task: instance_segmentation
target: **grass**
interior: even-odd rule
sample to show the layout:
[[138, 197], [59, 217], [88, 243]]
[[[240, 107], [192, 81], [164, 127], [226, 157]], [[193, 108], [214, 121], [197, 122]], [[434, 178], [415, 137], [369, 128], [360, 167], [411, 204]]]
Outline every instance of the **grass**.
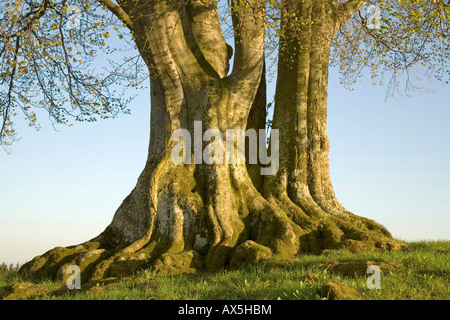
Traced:
[[[117, 300], [172, 299], [219, 300], [254, 299], [258, 300], [295, 299], [309, 300], [326, 299], [320, 292], [320, 287], [327, 282], [344, 282], [350, 287], [356, 289], [360, 299], [367, 300], [381, 299], [396, 300], [410, 299], [419, 300], [450, 300], [450, 258], [448, 252], [450, 248], [450, 241], [439, 241], [425, 242], [408, 242], [408, 249], [403, 251], [371, 252], [357, 254], [344, 250], [331, 250], [322, 255], [302, 255], [293, 261], [276, 257], [262, 265], [244, 267], [238, 270], [221, 272], [199, 276], [161, 276], [142, 269], [131, 277], [87, 285], [80, 290], [69, 290], [57, 282], [48, 281], [34, 282], [17, 274], [17, 270], [7, 270], [0, 268], [0, 297], [11, 299]], [[376, 264], [390, 266], [381, 272], [381, 289], [368, 289], [366, 285], [367, 275], [363, 273], [349, 275], [333, 272], [324, 266], [331, 263], [363, 263], [373, 260]]]

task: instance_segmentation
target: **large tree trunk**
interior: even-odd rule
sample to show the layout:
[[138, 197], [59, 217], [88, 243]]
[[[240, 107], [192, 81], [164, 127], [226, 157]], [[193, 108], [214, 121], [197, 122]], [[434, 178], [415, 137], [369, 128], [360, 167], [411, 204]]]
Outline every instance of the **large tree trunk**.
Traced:
[[[209, 6], [200, 1], [192, 1], [192, 5], [180, 6], [178, 1], [152, 1], [127, 8], [135, 31], [137, 46], [151, 73], [151, 135], [148, 160], [135, 188], [119, 207], [110, 225], [98, 237], [77, 246], [53, 249], [26, 264], [21, 271], [38, 278], [65, 278], [64, 270], [73, 263], [82, 267], [82, 281], [129, 274], [139, 268], [148, 268], [161, 273], [202, 272], [218, 270], [278, 254], [289, 257], [302, 252], [320, 253], [323, 249], [343, 247], [368, 249], [378, 247], [395, 248], [397, 244], [386, 230], [374, 222], [349, 213], [336, 200], [330, 180], [328, 162], [328, 141], [326, 131], [326, 108], [328, 61], [331, 40], [338, 27], [337, 19], [323, 1], [294, 1], [287, 9], [301, 16], [307, 22], [296, 32], [282, 34], [273, 129], [278, 129], [280, 137], [279, 170], [274, 176], [261, 176], [256, 165], [196, 163], [195, 158], [208, 144], [204, 141], [201, 149], [193, 147], [194, 153], [185, 164], [175, 164], [170, 154], [178, 142], [171, 139], [176, 129], [186, 129], [192, 138], [191, 145], [209, 129], [218, 129], [224, 133], [228, 129], [264, 128], [265, 110], [264, 47], [264, 25], [260, 22], [265, 1], [252, 0], [250, 8], [241, 7], [234, 11], [235, 51], [233, 71], [228, 75], [229, 49], [223, 38], [215, 5]], [[283, 23], [284, 31], [292, 27], [286, 13]], [[225, 141], [215, 140], [226, 154]]]
[[[264, 195], [274, 200], [288, 212], [297, 225], [305, 227], [305, 234], [301, 237], [300, 246], [302, 250], [316, 252], [329, 248], [347, 247], [351, 249], [369, 249], [374, 246], [382, 248], [395, 248], [396, 244], [390, 241], [392, 237], [385, 228], [373, 221], [354, 215], [346, 210], [337, 200], [331, 183], [328, 158], [329, 144], [326, 127], [327, 115], [327, 91], [329, 58], [331, 42], [339, 27], [340, 18], [336, 9], [326, 1], [292, 1], [286, 7], [285, 16], [283, 20], [277, 83], [276, 102], [272, 128], [280, 130], [280, 135], [291, 139], [280, 139], [280, 170], [276, 176], [265, 177]], [[295, 29], [296, 24], [290, 18], [293, 12], [306, 23]]]

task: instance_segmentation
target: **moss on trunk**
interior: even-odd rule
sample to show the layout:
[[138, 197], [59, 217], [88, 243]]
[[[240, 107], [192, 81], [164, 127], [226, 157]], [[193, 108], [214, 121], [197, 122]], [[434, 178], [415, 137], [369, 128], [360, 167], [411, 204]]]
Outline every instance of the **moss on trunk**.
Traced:
[[[171, 159], [171, 152], [176, 143], [170, 139], [176, 129], [185, 129], [195, 138], [194, 121], [202, 121], [202, 134], [209, 129], [219, 129], [223, 134], [228, 129], [260, 128], [265, 109], [264, 48], [264, 25], [258, 22], [263, 11], [265, 1], [249, 0], [252, 4], [250, 13], [246, 7], [233, 8], [236, 53], [233, 70], [227, 77], [228, 50], [219, 28], [217, 12], [199, 1], [189, 10], [174, 1], [136, 2], [135, 8], [127, 9], [135, 29], [137, 47], [148, 66], [151, 77], [151, 136], [148, 160], [136, 186], [118, 209], [110, 225], [97, 237], [79, 245], [65, 248], [57, 247], [32, 260], [21, 268], [21, 272], [36, 278], [67, 279], [67, 266], [74, 264], [81, 267], [83, 282], [127, 275], [143, 267], [165, 274], [208, 272], [262, 261], [274, 254], [289, 258], [304, 252], [319, 253], [323, 250], [345, 247], [353, 251], [399, 249], [403, 245], [392, 238], [388, 231], [373, 221], [349, 213], [336, 200], [329, 177], [328, 154], [329, 145], [326, 132], [326, 98], [329, 47], [338, 23], [335, 13], [322, 1], [292, 1], [285, 9], [281, 29], [289, 30], [281, 40], [273, 129], [278, 129], [280, 136], [279, 169], [276, 175], [263, 177], [253, 173], [256, 167], [243, 164], [176, 164]], [[292, 13], [305, 22], [293, 29]], [[198, 26], [204, 22], [208, 24], [208, 33]]]

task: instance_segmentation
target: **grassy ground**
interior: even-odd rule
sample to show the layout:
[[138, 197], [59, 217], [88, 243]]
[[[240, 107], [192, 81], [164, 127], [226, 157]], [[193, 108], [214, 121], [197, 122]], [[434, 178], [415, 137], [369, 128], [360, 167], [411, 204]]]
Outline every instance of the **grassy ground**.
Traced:
[[[81, 290], [69, 290], [60, 283], [48, 281], [35, 283], [28, 279], [18, 276], [15, 270], [0, 271], [0, 299], [118, 299], [217, 299], [221, 300], [250, 299], [361, 299], [365, 300], [378, 299], [415, 299], [426, 300], [433, 299], [450, 300], [450, 241], [408, 242], [408, 249], [404, 251], [381, 252], [370, 252], [362, 254], [356, 254], [343, 250], [331, 250], [321, 255], [303, 255], [294, 260], [288, 260], [276, 257], [262, 265], [245, 267], [237, 270], [199, 276], [160, 276], [145, 270], [137, 272], [133, 277], [121, 279], [107, 279], [98, 283], [85, 284]], [[373, 262], [381, 268], [381, 289], [368, 289], [366, 269]], [[337, 291], [345, 291], [344, 295], [334, 294], [333, 288], [340, 287]]]

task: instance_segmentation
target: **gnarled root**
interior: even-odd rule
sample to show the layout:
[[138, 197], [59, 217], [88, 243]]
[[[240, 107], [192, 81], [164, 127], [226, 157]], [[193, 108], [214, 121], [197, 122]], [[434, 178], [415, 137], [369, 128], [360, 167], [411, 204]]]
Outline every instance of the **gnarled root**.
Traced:
[[[394, 240], [386, 230], [371, 220], [352, 215], [333, 215], [323, 211], [309, 212], [292, 201], [287, 193], [269, 194], [264, 198], [254, 187], [244, 168], [226, 165], [200, 166], [190, 165], [176, 166], [166, 159], [153, 171], [152, 176], [141, 176], [135, 189], [118, 210], [110, 226], [96, 238], [76, 246], [55, 248], [33, 259], [21, 268], [21, 272], [38, 279], [50, 278], [64, 281], [70, 276], [66, 271], [69, 265], [80, 266], [82, 283], [105, 278], [125, 276], [141, 268], [147, 268], [162, 274], [197, 273], [216, 271], [230, 266], [234, 268], [246, 263], [255, 263], [269, 258], [274, 254], [291, 257], [301, 252], [320, 253], [323, 249], [346, 248], [355, 251], [378, 249], [400, 249], [402, 244]], [[142, 231], [138, 236], [132, 237], [131, 230]], [[134, 223], [145, 224], [145, 228], [131, 225]], [[137, 219], [136, 214], [144, 215]]]

